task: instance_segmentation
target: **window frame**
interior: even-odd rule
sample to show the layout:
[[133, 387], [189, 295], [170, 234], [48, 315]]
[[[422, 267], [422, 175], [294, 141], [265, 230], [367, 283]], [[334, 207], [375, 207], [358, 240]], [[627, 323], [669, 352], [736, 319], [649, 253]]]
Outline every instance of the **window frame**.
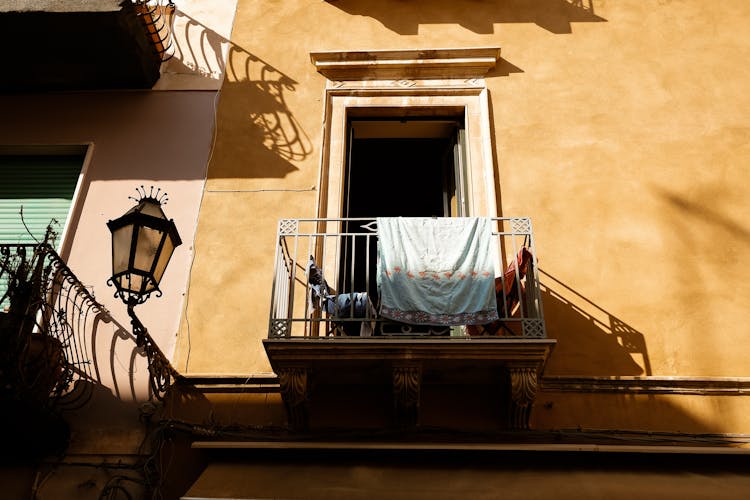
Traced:
[[469, 82], [449, 80], [438, 86], [423, 87], [418, 84], [404, 88], [395, 88], [388, 86], [362, 88], [361, 82], [351, 82], [347, 85], [328, 86], [326, 90], [325, 122], [320, 173], [319, 178], [320, 193], [316, 212], [318, 218], [338, 218], [343, 216], [345, 176], [347, 162], [348, 124], [351, 117], [370, 117], [381, 116], [385, 113], [392, 117], [436, 114], [442, 116], [459, 113], [463, 115], [465, 130], [467, 187], [470, 194], [468, 202], [468, 215], [494, 217], [498, 215], [495, 170], [493, 161], [489, 114], [488, 92], [483, 79]]
[[0, 145], [0, 156], [72, 156], [81, 158], [81, 164], [64, 224], [57, 240], [56, 250], [63, 260], [67, 260], [71, 250], [74, 234], [82, 208], [84, 186], [93, 153], [93, 143], [80, 143], [76, 144], [23, 145]]
[[417, 113], [427, 116], [431, 114], [455, 114], [458, 109], [464, 117], [466, 139], [467, 187], [471, 197], [468, 215], [498, 217], [496, 178], [493, 158], [488, 93], [484, 78], [500, 59], [500, 47], [485, 46], [481, 47], [340, 51], [319, 51], [310, 53], [310, 60], [316, 70], [326, 78], [324, 106], [324, 130], [319, 179], [320, 194], [316, 213], [319, 218], [341, 217], [346, 164], [348, 119], [356, 113], [360, 116], [381, 116], [385, 108], [392, 117], [394, 108], [407, 116]]

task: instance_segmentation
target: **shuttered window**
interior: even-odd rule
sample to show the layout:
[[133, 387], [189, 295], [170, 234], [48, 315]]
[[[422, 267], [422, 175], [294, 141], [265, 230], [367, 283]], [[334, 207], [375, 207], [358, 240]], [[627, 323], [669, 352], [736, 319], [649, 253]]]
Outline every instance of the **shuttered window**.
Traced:
[[[32, 243], [43, 240], [47, 225], [54, 220], [53, 227], [58, 236], [55, 245], [59, 247], [83, 161], [83, 155], [0, 155], [0, 244]], [[4, 295], [6, 287], [5, 279], [0, 279], [0, 298]], [[23, 220], [20, 213], [23, 207]]]
[[[53, 156], [49, 155], [37, 156], [0, 156], [0, 243], [33, 243], [35, 238], [41, 240], [49, 223], [53, 219], [58, 222], [53, 226], [60, 236], [64, 228], [83, 161], [83, 156]], [[19, 214], [23, 206], [23, 222]], [[29, 231], [24, 228], [24, 221]]]

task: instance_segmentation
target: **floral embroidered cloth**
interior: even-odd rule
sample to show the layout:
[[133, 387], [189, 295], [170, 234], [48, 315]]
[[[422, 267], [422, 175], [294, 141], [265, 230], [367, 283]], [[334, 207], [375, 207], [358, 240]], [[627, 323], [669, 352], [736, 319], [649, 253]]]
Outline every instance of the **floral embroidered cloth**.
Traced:
[[498, 319], [494, 290], [494, 268], [496, 249], [492, 243], [491, 220], [487, 218], [402, 218], [377, 218], [378, 238], [378, 283], [380, 291], [380, 312], [382, 316], [410, 324], [449, 325], [484, 324]]

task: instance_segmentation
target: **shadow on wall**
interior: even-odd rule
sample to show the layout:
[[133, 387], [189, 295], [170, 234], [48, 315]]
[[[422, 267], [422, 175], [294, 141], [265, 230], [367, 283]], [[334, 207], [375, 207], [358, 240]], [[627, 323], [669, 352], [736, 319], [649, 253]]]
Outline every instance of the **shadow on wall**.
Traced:
[[[726, 236], [730, 236], [739, 241], [746, 243], [750, 242], [750, 230], [740, 224], [715, 208], [711, 201], [721, 197], [723, 189], [707, 190], [702, 193], [704, 200], [696, 201], [661, 188], [652, 189], [671, 207], [683, 215], [691, 216], [694, 220], [684, 225], [678, 233], [685, 236], [686, 246], [692, 247], [701, 239], [697, 237], [704, 229], [695, 226], [700, 223], [705, 224], [709, 228], [717, 229], [724, 232]], [[694, 231], [687, 231], [692, 227]]]
[[78, 316], [75, 320], [75, 326], [68, 343], [73, 354], [69, 360], [74, 365], [75, 375], [73, 389], [61, 399], [61, 407], [66, 410], [76, 409], [86, 405], [95, 393], [109, 390], [115, 399], [127, 403], [137, 403], [147, 400], [150, 396], [148, 364], [144, 351], [137, 346], [135, 336], [124, 326], [112, 317], [110, 313], [98, 304], [83, 301], [72, 306]]
[[[732, 174], [720, 163], [711, 173], [717, 172], [711, 180], [702, 178], [681, 189], [676, 186], [664, 187], [652, 184], [650, 190], [659, 202], [659, 218], [654, 221], [662, 225], [662, 239], [657, 244], [664, 261], [669, 267], [663, 268], [671, 282], [669, 299], [683, 310], [679, 328], [682, 334], [713, 340], [699, 343], [704, 368], [725, 375], [731, 366], [742, 366], [747, 351], [738, 347], [745, 345], [750, 333], [750, 326], [746, 320], [750, 274], [746, 257], [750, 251], [750, 226], [746, 215], [750, 208], [744, 183], [735, 181], [740, 174]], [[746, 147], [744, 143], [734, 149], [740, 151]]]
[[545, 319], [549, 336], [559, 341], [547, 367], [546, 375], [626, 376], [645, 375], [652, 375], [652, 372], [644, 335], [633, 327], [597, 305], [540, 268]]
[[[495, 67], [488, 71], [485, 78], [501, 77], [505, 77], [515, 73], [524, 73], [523, 69], [520, 68], [511, 63], [507, 60], [502, 57], [498, 59]], [[492, 108], [490, 105], [490, 111]], [[491, 136], [494, 137], [494, 134]]]
[[639, 445], [712, 445], [723, 446], [742, 443], [742, 437], [734, 440], [732, 436], [723, 433], [743, 432], [740, 428], [727, 428], [727, 421], [719, 412], [709, 417], [696, 415], [686, 409], [671, 396], [662, 396], [650, 394], [588, 393], [583, 392], [550, 390], [543, 387], [537, 397], [533, 412], [531, 425], [534, 429], [560, 432], [561, 436], [573, 438], [579, 443], [589, 440], [600, 444]]
[[386, 0], [378, 2], [367, 0], [328, 0], [330, 4], [350, 14], [372, 17], [380, 22], [387, 28], [401, 35], [417, 35], [421, 24], [457, 24], [477, 34], [494, 34], [494, 23], [533, 23], [555, 34], [572, 33], [571, 22], [607, 22], [604, 18], [597, 16], [594, 11], [593, 0], [466, 0], [458, 2], [454, 0], [412, 0], [405, 2], [398, 0]]
[[[198, 71], [205, 76], [214, 77], [224, 76], [217, 116], [217, 127], [218, 131], [212, 163], [208, 173], [208, 178], [281, 178], [299, 169], [291, 163], [307, 158], [312, 152], [312, 143], [286, 104], [285, 95], [289, 92], [294, 92], [297, 82], [259, 58], [184, 13], [178, 12], [178, 16], [184, 18], [184, 39], [188, 41], [187, 47], [178, 47], [175, 57], [183, 65], [185, 72]], [[227, 54], [225, 67], [223, 55]]]
[[222, 79], [225, 70], [224, 57], [225, 46], [230, 42], [192, 17], [178, 9], [175, 14], [175, 18], [173, 31], [180, 30], [179, 36], [174, 36], [175, 44], [174, 55], [167, 63], [166, 70], [170, 73], [198, 75], [215, 80]]
[[[18, 387], [3, 391], [3, 401], [14, 410], [0, 415], [0, 423], [7, 431], [0, 454], [0, 463], [35, 464], [43, 457], [60, 456], [65, 453], [90, 453], [95, 450], [106, 450], [107, 446], [130, 455], [137, 448], [143, 428], [140, 418], [149, 416], [157, 410], [154, 404], [142, 405], [148, 397], [148, 367], [142, 350], [138, 348], [134, 337], [99, 304], [93, 298], [71, 274], [58, 268], [52, 285], [42, 288], [47, 299], [45, 307], [37, 308], [39, 303], [29, 302], [35, 309], [36, 325], [26, 322], [10, 323], [12, 311], [0, 327], [3, 335], [17, 332], [19, 340], [26, 336], [37, 341], [28, 345], [38, 347], [43, 339], [48, 340], [41, 346], [28, 351], [31, 355], [19, 351], [17, 361], [22, 369], [21, 376], [16, 378]], [[37, 330], [37, 335], [28, 335], [33, 330]], [[50, 263], [47, 272], [55, 265]], [[59, 394], [56, 384], [61, 384]]]

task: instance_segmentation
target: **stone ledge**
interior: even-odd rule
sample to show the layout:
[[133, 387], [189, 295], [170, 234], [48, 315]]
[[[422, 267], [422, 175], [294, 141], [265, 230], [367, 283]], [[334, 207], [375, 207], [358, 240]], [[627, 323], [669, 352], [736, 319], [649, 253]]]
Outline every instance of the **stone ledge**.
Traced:
[[403, 79], [462, 78], [480, 78], [485, 76], [490, 69], [494, 68], [500, 56], [500, 47], [478, 47], [472, 48], [438, 49], [377, 50], [369, 51], [340, 51], [310, 52], [310, 58], [318, 71], [332, 81], [351, 80], [385, 80], [394, 78]]
[[542, 378], [540, 390], [547, 392], [574, 392], [597, 393], [642, 394], [658, 394], [711, 395], [735, 396], [750, 395], [750, 377], [674, 377], [654, 376], [632, 377], [587, 377], [565, 376], [546, 376]]

